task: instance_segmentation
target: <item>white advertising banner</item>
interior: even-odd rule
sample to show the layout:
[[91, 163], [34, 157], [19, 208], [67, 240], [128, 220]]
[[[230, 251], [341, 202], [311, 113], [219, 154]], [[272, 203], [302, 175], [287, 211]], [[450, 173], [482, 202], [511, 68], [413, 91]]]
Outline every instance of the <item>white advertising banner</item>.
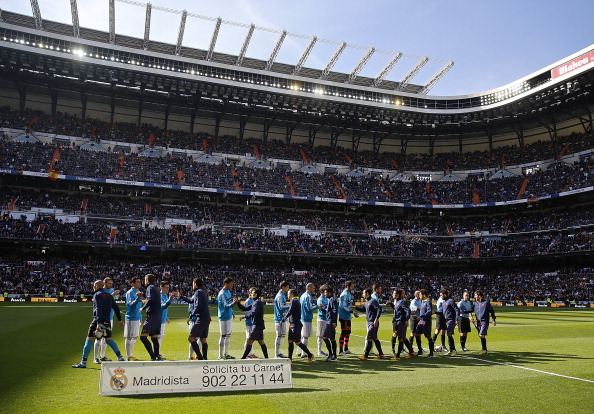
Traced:
[[101, 364], [99, 395], [106, 396], [170, 393], [233, 391], [263, 389], [292, 388], [292, 379], [291, 366], [288, 359], [253, 359], [251, 360], [219, 360], [197, 361], [164, 361], [154, 362], [146, 361], [106, 362]]

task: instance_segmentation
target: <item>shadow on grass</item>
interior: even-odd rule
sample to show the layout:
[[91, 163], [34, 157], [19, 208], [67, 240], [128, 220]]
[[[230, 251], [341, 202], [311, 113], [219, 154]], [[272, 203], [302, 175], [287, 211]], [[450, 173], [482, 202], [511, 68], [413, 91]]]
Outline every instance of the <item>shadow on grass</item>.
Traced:
[[323, 392], [332, 391], [328, 388], [321, 388], [299, 387], [293, 387], [293, 388], [259, 390], [246, 390], [223, 392], [202, 392], [180, 393], [145, 394], [143, 395], [133, 395], [111, 396], [114, 398], [138, 400], [165, 398], [194, 398], [198, 395], [207, 397], [208, 396], [236, 396], [240, 397], [246, 393], [253, 395], [283, 394], [286, 393], [300, 393]]

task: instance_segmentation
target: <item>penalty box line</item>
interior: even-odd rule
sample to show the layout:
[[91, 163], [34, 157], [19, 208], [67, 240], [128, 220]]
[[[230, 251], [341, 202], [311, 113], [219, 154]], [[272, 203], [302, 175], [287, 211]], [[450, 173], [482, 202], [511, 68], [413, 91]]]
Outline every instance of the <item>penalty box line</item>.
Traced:
[[[527, 367], [511, 364], [483, 359], [465, 355], [456, 355], [463, 358], [471, 359], [479, 361], [493, 364], [500, 365], [526, 370], [559, 377], [581, 381], [583, 382], [594, 383], [594, 381], [586, 379], [570, 376], [568, 376], [556, 373], [545, 371]], [[362, 338], [367, 338], [364, 336], [352, 334], [350, 335]], [[390, 341], [380, 340], [381, 342], [390, 343]]]

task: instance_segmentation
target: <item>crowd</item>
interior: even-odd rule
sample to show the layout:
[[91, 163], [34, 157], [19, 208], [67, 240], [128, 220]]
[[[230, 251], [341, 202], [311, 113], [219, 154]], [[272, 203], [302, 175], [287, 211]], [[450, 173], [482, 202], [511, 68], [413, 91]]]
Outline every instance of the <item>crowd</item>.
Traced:
[[191, 292], [191, 280], [196, 277], [203, 279], [209, 296], [216, 296], [225, 277], [231, 277], [235, 282], [233, 295], [245, 298], [250, 286], [261, 286], [265, 298], [272, 298], [276, 294], [280, 280], [288, 280], [292, 287], [303, 293], [306, 283], [311, 282], [319, 286], [325, 283], [340, 289], [346, 280], [354, 280], [357, 293], [377, 282], [384, 286], [383, 299], [388, 299], [392, 289], [398, 287], [406, 289], [409, 293], [425, 287], [436, 300], [440, 288], [447, 287], [458, 300], [465, 290], [483, 289], [492, 300], [509, 301], [559, 300], [564, 301], [594, 301], [594, 269], [587, 267], [567, 267], [544, 271], [540, 270], [504, 271], [491, 270], [475, 273], [465, 271], [409, 270], [389, 265], [366, 266], [362, 265], [310, 265], [296, 268], [283, 264], [259, 264], [235, 262], [231, 264], [122, 259], [118, 260], [104, 257], [80, 258], [71, 256], [67, 258], [38, 258], [29, 264], [25, 258], [18, 256], [4, 256], [0, 261], [0, 291], [12, 294], [47, 294], [51, 296], [90, 294], [92, 281], [109, 276], [114, 279], [114, 288], [126, 291], [129, 287], [128, 280], [134, 276], [142, 277], [147, 273], [153, 273], [163, 280], [170, 280], [174, 289], [186, 293]]
[[191, 133], [162, 128], [147, 124], [138, 125], [124, 122], [111, 123], [91, 118], [82, 119], [76, 116], [58, 112], [54, 117], [39, 111], [27, 110], [22, 113], [4, 106], [0, 111], [0, 127], [21, 129], [93, 139], [99, 142], [110, 141], [158, 146], [186, 150], [194, 150], [232, 154], [247, 154], [256, 155], [256, 150], [265, 159], [275, 159], [303, 161], [303, 153], [309, 162], [339, 165], [346, 165], [352, 168], [361, 167], [406, 171], [439, 171], [499, 168], [505, 165], [516, 165], [545, 160], [555, 159], [562, 153], [575, 153], [594, 147], [591, 134], [583, 134], [573, 133], [567, 136], [560, 137], [555, 141], [539, 141], [520, 148], [513, 146], [504, 146], [488, 151], [478, 151], [463, 153], [439, 153], [434, 155], [383, 153], [377, 154], [371, 151], [353, 151], [338, 147], [318, 146], [311, 147], [305, 144], [296, 143], [289, 145], [279, 140], [264, 141], [253, 137], [242, 140], [230, 135], [214, 137], [205, 132]]

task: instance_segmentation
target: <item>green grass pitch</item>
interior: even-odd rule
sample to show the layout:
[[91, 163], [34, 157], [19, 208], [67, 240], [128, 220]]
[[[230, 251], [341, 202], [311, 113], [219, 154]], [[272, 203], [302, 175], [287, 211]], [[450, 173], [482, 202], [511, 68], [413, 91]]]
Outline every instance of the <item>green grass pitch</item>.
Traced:
[[[490, 352], [487, 356], [478, 356], [480, 341], [473, 331], [467, 345], [472, 350], [459, 357], [438, 356], [432, 360], [421, 357], [397, 361], [381, 360], [360, 361], [355, 357], [363, 351], [364, 318], [354, 320], [350, 346], [356, 354], [328, 364], [320, 358], [310, 365], [296, 357], [292, 367], [294, 388], [270, 391], [152, 395], [119, 397], [99, 397], [98, 392], [99, 368], [90, 361], [87, 369], [72, 369], [70, 365], [79, 362], [87, 329], [91, 319], [91, 305], [87, 303], [24, 304], [0, 302], [0, 348], [0, 382], [2, 412], [76, 412], [189, 412], [234, 413], [252, 411], [260, 413], [277, 412], [393, 412], [403, 410], [415, 412], [561, 412], [592, 412], [594, 405], [594, 309], [506, 308], [496, 308], [499, 325], [490, 328], [488, 337]], [[187, 359], [187, 328], [185, 324], [186, 306], [172, 305], [170, 310], [171, 321], [161, 351], [167, 359]], [[232, 356], [241, 357], [245, 334], [243, 322], [236, 319], [231, 346]], [[380, 336], [385, 353], [390, 352], [391, 316], [385, 313], [381, 319]], [[218, 350], [218, 322], [211, 323], [209, 358], [215, 357]], [[265, 339], [272, 354], [274, 346], [273, 319], [268, 315]], [[114, 337], [123, 352], [123, 328], [115, 327]], [[135, 349], [136, 356], [142, 359], [149, 358], [139, 340]], [[315, 338], [311, 338], [309, 347], [315, 349]], [[113, 354], [108, 347], [107, 356], [113, 358]], [[254, 352], [261, 354], [257, 343]]]

